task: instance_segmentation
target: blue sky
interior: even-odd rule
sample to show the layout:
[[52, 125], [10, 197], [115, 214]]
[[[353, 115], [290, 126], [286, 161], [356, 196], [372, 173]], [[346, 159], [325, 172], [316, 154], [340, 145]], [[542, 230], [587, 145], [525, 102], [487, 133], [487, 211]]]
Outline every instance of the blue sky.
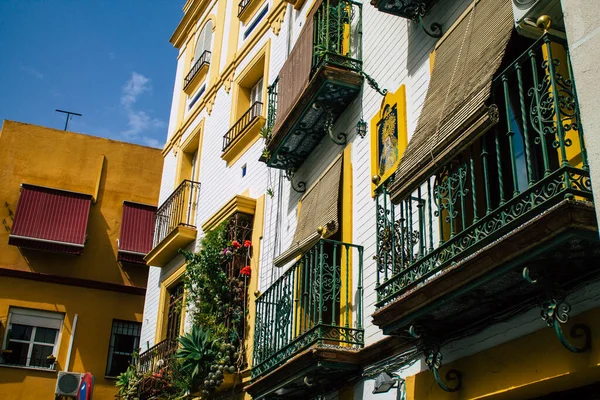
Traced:
[[183, 0], [0, 0], [0, 120], [8, 119], [64, 129], [65, 116], [54, 111], [60, 109], [82, 113], [84, 117], [73, 117], [68, 130], [161, 148], [166, 139], [168, 119], [175, 75], [177, 52], [168, 41], [182, 15]]

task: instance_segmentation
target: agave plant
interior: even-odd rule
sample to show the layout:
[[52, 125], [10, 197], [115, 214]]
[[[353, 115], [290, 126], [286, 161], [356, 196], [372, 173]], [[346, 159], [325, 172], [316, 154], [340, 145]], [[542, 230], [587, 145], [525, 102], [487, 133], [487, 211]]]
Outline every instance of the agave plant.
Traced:
[[200, 327], [194, 326], [192, 331], [179, 338], [181, 346], [177, 351], [176, 357], [183, 360], [181, 370], [191, 375], [192, 381], [207, 374], [211, 364], [218, 356], [220, 346], [217, 341], [213, 338], [210, 331], [205, 331]]
[[117, 378], [115, 385], [118, 389], [118, 393], [121, 398], [127, 399], [130, 393], [130, 387], [135, 385], [136, 379], [136, 373], [134, 367], [130, 365], [125, 372], [121, 373]]

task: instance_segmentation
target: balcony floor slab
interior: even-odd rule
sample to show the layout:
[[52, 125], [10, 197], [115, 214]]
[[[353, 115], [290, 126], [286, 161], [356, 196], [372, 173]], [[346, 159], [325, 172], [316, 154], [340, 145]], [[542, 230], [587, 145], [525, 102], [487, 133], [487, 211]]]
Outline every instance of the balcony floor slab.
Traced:
[[559, 293], [567, 293], [583, 283], [600, 275], [600, 244], [594, 209], [591, 203], [573, 200], [564, 200], [536, 217], [533, 218], [477, 252], [472, 253], [405, 292], [392, 302], [379, 309], [372, 315], [374, 324], [380, 327], [385, 334], [397, 334], [407, 331], [412, 324], [440, 337], [459, 336], [465, 332], [479, 329], [517, 312], [525, 307], [541, 303], [548, 287], [545, 283], [532, 284], [523, 279], [523, 268], [528, 267], [533, 277], [552, 284]]

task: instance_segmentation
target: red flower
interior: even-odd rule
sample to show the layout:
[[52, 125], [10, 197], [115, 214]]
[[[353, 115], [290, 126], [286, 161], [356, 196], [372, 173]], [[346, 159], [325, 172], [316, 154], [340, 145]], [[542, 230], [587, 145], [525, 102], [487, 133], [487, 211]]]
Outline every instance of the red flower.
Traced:
[[246, 276], [250, 276], [251, 274], [251, 268], [250, 266], [246, 266], [240, 270], [240, 275]]
[[232, 247], [236, 249], [238, 249], [242, 246], [241, 245], [237, 240], [233, 240], [232, 243]]
[[249, 248], [252, 244], [250, 240], [245, 240], [243, 244], [244, 247]]

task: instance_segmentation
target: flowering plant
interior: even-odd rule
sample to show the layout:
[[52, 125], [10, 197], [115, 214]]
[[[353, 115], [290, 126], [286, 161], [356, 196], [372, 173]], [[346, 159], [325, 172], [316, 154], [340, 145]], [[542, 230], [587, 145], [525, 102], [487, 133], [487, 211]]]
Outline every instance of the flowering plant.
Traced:
[[251, 241], [249, 240], [245, 240], [243, 244], [244, 247], [247, 248], [251, 247], [252, 245]]
[[240, 275], [245, 276], [250, 276], [251, 274], [251, 267], [248, 265], [246, 266], [240, 270]]
[[237, 240], [233, 240], [231, 245], [234, 249], [238, 249], [242, 246], [241, 245]]

